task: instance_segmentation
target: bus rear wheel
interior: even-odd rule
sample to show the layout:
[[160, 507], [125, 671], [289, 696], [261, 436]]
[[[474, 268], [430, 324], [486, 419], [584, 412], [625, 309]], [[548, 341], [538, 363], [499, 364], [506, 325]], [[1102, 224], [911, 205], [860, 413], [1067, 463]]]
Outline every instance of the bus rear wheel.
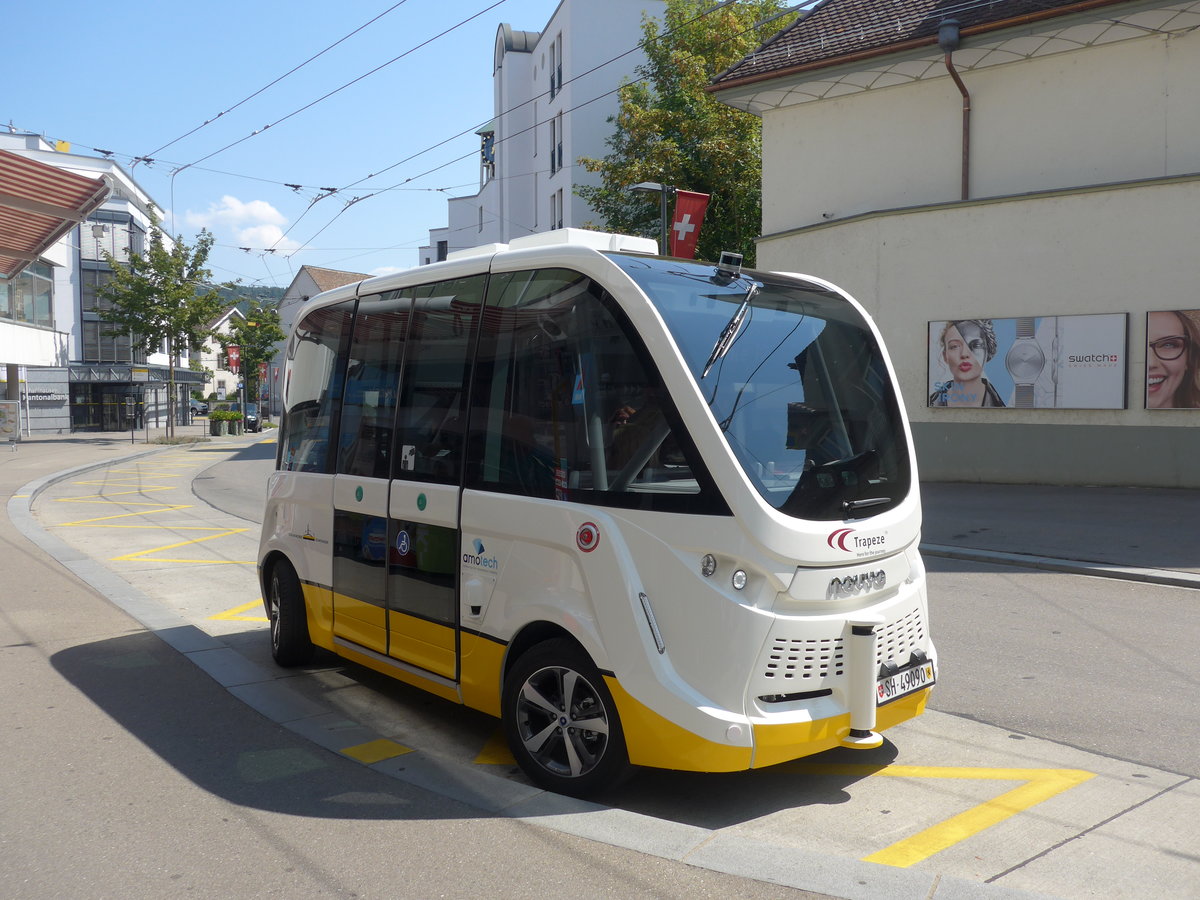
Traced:
[[284, 667], [291, 667], [305, 664], [312, 659], [314, 648], [309, 636], [303, 593], [298, 577], [290, 563], [281, 560], [272, 565], [266, 606], [270, 625], [270, 634], [272, 655], [277, 664]]
[[612, 696], [595, 666], [578, 645], [568, 639], [556, 639], [537, 645], [519, 658], [505, 680], [502, 718], [510, 749], [523, 771], [540, 787], [570, 796], [587, 796], [619, 783], [630, 769], [623, 734]]

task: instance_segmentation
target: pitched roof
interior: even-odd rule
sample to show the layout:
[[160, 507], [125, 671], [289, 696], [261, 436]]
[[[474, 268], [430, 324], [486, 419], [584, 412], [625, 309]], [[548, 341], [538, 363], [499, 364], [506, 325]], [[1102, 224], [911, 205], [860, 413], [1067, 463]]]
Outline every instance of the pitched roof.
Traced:
[[343, 285], [357, 282], [370, 277], [366, 274], [321, 268], [305, 264], [301, 269], [306, 271], [313, 280], [320, 292], [324, 292]]
[[717, 76], [707, 90], [714, 91], [912, 48], [937, 45], [938, 26], [945, 18], [957, 19], [963, 37], [1131, 0], [952, 0], [826, 0], [741, 61]]

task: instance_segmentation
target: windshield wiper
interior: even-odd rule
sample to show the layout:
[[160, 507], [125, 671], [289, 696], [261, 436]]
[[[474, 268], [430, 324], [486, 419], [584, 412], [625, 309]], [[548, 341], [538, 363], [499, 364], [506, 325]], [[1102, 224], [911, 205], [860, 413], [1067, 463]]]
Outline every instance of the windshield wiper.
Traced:
[[717, 340], [702, 372], [701, 379], [705, 378], [715, 363], [721, 359], [727, 354], [739, 331], [753, 298], [759, 292], [759, 284], [752, 283], [742, 301]]
[[844, 501], [842, 507], [844, 512], [851, 512], [858, 509], [866, 508], [883, 505], [892, 502], [892, 498], [888, 497], [879, 497], [875, 498], [868, 498]]

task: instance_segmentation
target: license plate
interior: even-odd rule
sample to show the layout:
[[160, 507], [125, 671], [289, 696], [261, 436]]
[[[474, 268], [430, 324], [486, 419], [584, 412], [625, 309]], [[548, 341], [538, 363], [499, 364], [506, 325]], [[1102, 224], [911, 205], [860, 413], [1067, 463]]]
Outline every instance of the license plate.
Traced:
[[935, 682], [934, 666], [930, 661], [900, 671], [890, 676], [880, 679], [877, 686], [877, 705], [883, 705], [908, 694], [931, 685]]

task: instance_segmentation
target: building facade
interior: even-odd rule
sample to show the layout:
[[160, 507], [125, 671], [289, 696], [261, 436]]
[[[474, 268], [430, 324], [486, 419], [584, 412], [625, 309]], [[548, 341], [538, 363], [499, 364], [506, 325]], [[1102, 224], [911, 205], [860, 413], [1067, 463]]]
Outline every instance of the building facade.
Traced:
[[[829, 0], [714, 81], [716, 97], [763, 118], [763, 219], [758, 251], [761, 267], [821, 275], [849, 289], [874, 315], [888, 343], [914, 431], [922, 477], [934, 480], [1200, 487], [1200, 395], [1184, 390], [1200, 376], [1200, 261], [1193, 247], [1200, 219], [1200, 3], [1086, 2], [1003, 0], [988, 4]], [[976, 347], [975, 358], [952, 358], [957, 338]]]
[[[168, 359], [166, 353], [146, 354], [127, 334], [113, 336], [98, 314], [107, 307], [98, 290], [112, 278], [105, 252], [121, 262], [145, 250], [155, 203], [127, 172], [111, 160], [72, 154], [67, 147], [33, 134], [0, 133], [0, 149], [54, 168], [110, 181], [112, 190], [106, 201], [14, 277], [0, 282], [0, 395], [19, 399], [21, 431], [26, 434], [127, 430], [132, 427], [161, 426], [167, 421]], [[175, 376], [179, 421], [186, 422], [188, 390], [201, 384], [203, 376], [189, 370], [185, 355], [176, 360]]]
[[662, 19], [662, 0], [611, 0], [602, 4], [584, 0], [562, 0], [542, 31], [517, 31], [509, 23], [499, 26], [494, 47], [494, 120], [479, 130], [481, 177], [477, 194], [448, 200], [448, 226], [430, 231], [429, 244], [419, 249], [421, 265], [445, 259], [446, 253], [564, 227], [585, 227], [594, 215], [575, 190], [578, 186], [599, 184], [599, 179], [576, 163], [580, 157], [603, 157], [613, 128], [608, 119], [618, 111], [616, 89], [646, 59], [639, 47], [643, 15]]

